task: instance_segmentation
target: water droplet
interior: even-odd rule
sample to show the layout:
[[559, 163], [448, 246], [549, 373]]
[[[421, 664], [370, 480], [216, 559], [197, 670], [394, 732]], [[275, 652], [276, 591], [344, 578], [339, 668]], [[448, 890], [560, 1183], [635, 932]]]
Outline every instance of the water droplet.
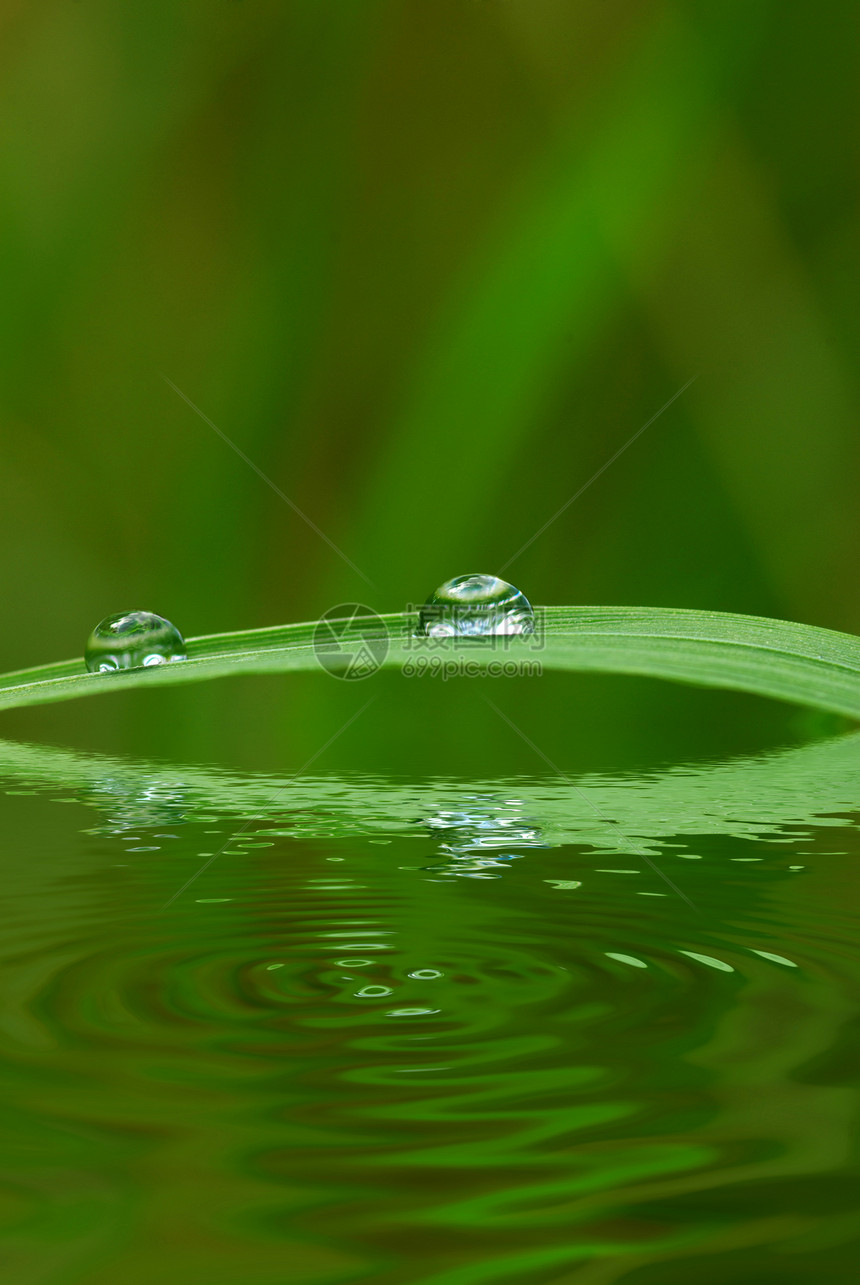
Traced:
[[430, 979], [436, 979], [444, 975], [440, 972], [432, 969], [421, 969], [409, 973], [408, 977], [421, 980]]
[[472, 574], [456, 577], [439, 587], [427, 600], [420, 612], [417, 635], [433, 637], [531, 634], [534, 630], [534, 611], [525, 596], [511, 584], [491, 575]]
[[355, 993], [357, 997], [377, 998], [386, 996], [393, 993], [392, 989], [379, 985], [370, 985], [364, 987]]
[[158, 665], [187, 658], [185, 642], [177, 629], [167, 620], [152, 613], [136, 611], [109, 616], [100, 622], [89, 638], [85, 651], [85, 662], [88, 672], [95, 673]]

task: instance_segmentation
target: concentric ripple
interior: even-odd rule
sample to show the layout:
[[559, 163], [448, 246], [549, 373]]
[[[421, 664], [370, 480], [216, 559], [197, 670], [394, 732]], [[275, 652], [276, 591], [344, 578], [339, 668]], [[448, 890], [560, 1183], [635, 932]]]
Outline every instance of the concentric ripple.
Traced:
[[[10, 1263], [35, 1262], [34, 1279], [190, 1279], [441, 1285], [585, 1281], [585, 1285], [737, 1280], [737, 1246], [749, 1281], [850, 1281], [859, 1237], [851, 1156], [859, 1118], [853, 1030], [860, 1001], [855, 797], [860, 741], [848, 740], [757, 760], [681, 770], [646, 779], [561, 781], [407, 782], [332, 777], [285, 784], [1, 745], [9, 911], [1, 958], [3, 1073], [12, 1110], [2, 1130], [11, 1170], [2, 1236]], [[684, 893], [685, 902], [642, 856], [645, 851]]]

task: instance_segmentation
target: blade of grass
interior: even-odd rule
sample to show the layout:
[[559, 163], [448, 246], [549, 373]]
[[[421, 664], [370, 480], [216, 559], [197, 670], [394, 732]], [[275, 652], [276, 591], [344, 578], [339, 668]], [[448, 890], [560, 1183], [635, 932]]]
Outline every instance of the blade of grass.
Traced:
[[[722, 613], [660, 608], [575, 606], [543, 608], [544, 637], [485, 640], [434, 639], [432, 651], [417, 654], [412, 636], [415, 618], [401, 612], [379, 617], [391, 640], [384, 666], [399, 667], [420, 655], [457, 659], [465, 656], [481, 668], [505, 659], [538, 661], [544, 670], [596, 671], [635, 674], [705, 686], [736, 689], [860, 718], [860, 638], [797, 623]], [[323, 671], [312, 647], [316, 621], [188, 639], [188, 660], [168, 665], [103, 674], [86, 674], [82, 660], [67, 661], [0, 676], [0, 709], [39, 704], [155, 684], [191, 682], [243, 673]], [[367, 626], [353, 621], [344, 625], [343, 643], [362, 642]]]

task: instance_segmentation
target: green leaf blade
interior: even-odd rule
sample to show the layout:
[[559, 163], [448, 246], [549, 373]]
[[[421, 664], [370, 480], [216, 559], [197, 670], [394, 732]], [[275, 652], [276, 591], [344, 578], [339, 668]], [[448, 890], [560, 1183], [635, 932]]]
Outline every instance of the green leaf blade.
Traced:
[[[544, 670], [634, 674], [697, 685], [739, 690], [825, 710], [860, 719], [860, 638], [811, 626], [762, 618], [680, 609], [611, 607], [543, 607], [545, 631], [542, 640], [518, 637], [489, 640], [435, 639], [426, 654], [444, 659], [466, 656], [482, 669], [501, 659], [536, 660]], [[21, 707], [157, 684], [187, 683], [246, 673], [324, 672], [314, 650], [315, 621], [188, 640], [188, 660], [162, 666], [103, 674], [86, 674], [82, 660], [66, 661], [0, 676], [0, 709]], [[412, 637], [415, 617], [396, 613], [379, 617], [391, 640], [384, 666], [399, 668], [420, 654]], [[360, 626], [345, 627], [343, 641], [361, 640]]]

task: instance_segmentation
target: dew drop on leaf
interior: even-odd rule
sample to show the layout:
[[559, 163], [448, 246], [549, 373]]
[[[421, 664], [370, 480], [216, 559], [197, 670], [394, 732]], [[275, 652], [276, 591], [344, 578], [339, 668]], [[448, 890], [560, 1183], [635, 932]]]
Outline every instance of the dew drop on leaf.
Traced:
[[525, 596], [512, 585], [492, 575], [471, 574], [457, 577], [440, 586], [427, 600], [420, 612], [417, 635], [432, 637], [530, 634], [534, 632], [534, 611]]
[[187, 659], [186, 647], [183, 637], [171, 622], [153, 613], [134, 611], [110, 616], [101, 621], [90, 636], [85, 649], [85, 662], [88, 672], [95, 673], [153, 666]]

